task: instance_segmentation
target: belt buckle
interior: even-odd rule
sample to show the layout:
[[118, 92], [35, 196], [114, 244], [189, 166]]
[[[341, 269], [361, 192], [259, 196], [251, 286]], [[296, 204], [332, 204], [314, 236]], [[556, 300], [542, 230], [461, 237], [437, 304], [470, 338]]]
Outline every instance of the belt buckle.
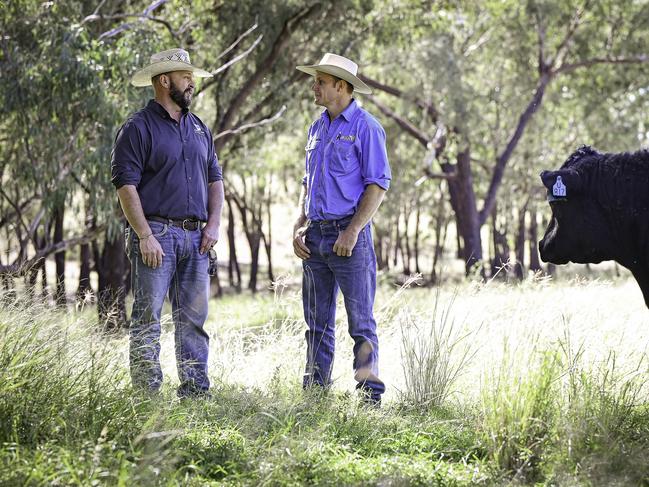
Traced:
[[189, 224], [196, 223], [189, 219], [184, 219], [182, 222], [182, 229], [188, 231], [189, 231], [193, 230], [185, 226], [187, 225], [185, 224]]

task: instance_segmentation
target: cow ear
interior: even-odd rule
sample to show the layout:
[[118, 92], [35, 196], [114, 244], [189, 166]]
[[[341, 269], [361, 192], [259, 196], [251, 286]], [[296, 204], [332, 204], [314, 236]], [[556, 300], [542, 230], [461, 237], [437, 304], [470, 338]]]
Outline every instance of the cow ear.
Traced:
[[558, 172], [559, 171], [549, 171], [545, 170], [540, 173], [540, 177], [544, 186], [548, 189], [551, 189], [556, 180], [556, 176]]

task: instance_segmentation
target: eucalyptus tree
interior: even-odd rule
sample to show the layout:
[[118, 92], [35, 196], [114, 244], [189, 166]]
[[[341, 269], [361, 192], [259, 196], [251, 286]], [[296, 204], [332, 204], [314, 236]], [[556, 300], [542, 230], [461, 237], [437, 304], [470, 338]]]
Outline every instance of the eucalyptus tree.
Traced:
[[[222, 162], [226, 181], [226, 199], [228, 212], [229, 276], [231, 284], [240, 289], [241, 280], [237, 258], [234, 227], [236, 221], [241, 222], [251, 256], [250, 278], [247, 287], [254, 292], [257, 288], [258, 261], [262, 244], [268, 259], [268, 280], [273, 280], [271, 249], [271, 208], [282, 188], [296, 192], [295, 199], [297, 205], [296, 186], [281, 180], [289, 174], [300, 182], [303, 169], [303, 151], [295, 150], [295, 138], [301, 139], [310, 121], [303, 113], [313, 113], [308, 78], [294, 69], [296, 65], [319, 59], [325, 51], [343, 52], [351, 49], [364, 24], [364, 15], [372, 6], [371, 2], [303, 1], [239, 2], [236, 10], [220, 6], [213, 10], [212, 24], [205, 26], [204, 34], [221, 50], [212, 49], [209, 59], [216, 68], [214, 77], [203, 84], [199, 98], [203, 107], [213, 114], [213, 131], [215, 135], [215, 146]], [[292, 134], [289, 138], [279, 135], [285, 132]]]
[[[604, 69], [609, 75], [597, 90], [590, 90], [591, 101], [606, 106], [612, 91], [631, 88], [641, 77], [648, 58], [645, 52], [649, 6], [642, 2], [530, 1], [523, 3], [512, 1], [442, 3], [438, 4], [387, 2], [382, 7], [396, 22], [384, 22], [375, 30], [374, 49], [367, 52], [377, 64], [374, 77], [365, 80], [386, 95], [374, 101], [384, 114], [394, 119], [401, 129], [420, 144], [424, 162], [436, 162], [448, 179], [450, 201], [455, 213], [457, 231], [461, 235], [467, 271], [482, 258], [481, 229], [492, 212], [508, 165], [520, 154], [519, 144], [535, 114], [545, 103], [547, 91], [562, 90], [562, 84], [582, 84]], [[385, 38], [391, 38], [391, 47], [380, 50]]]
[[[0, 267], [2, 273], [23, 273], [55, 252], [57, 267], [57, 299], [64, 302], [64, 249], [91, 239], [92, 235], [84, 228], [85, 218], [76, 195], [79, 181], [98, 182], [91, 177], [102, 163], [103, 154], [100, 148], [104, 146], [116, 109], [103, 87], [100, 56], [92, 54], [92, 41], [85, 30], [75, 21], [82, 15], [82, 2], [40, 2], [24, 0], [9, 3], [1, 10], [3, 30], [2, 38], [0, 96], [4, 109], [3, 138], [13, 142], [1, 145], [3, 222], [16, 230], [8, 242], [7, 263]], [[101, 197], [105, 183], [92, 188], [88, 202]], [[63, 225], [66, 209], [70, 216], [68, 229], [64, 232]]]

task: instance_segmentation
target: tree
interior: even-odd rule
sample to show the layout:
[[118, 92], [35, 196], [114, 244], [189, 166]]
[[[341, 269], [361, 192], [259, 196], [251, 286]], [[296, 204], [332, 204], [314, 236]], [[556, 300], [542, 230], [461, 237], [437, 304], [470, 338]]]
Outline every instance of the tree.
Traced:
[[[436, 160], [444, 174], [448, 176], [449, 196], [456, 218], [456, 227], [463, 240], [463, 255], [467, 271], [483, 258], [480, 230], [493, 210], [506, 169], [534, 115], [543, 104], [547, 88], [557, 80], [594, 72], [601, 66], [625, 66], [624, 70], [615, 70], [616, 82], [629, 87], [629, 73], [648, 60], [641, 40], [646, 29], [647, 6], [633, 2], [600, 2], [597, 6], [586, 2], [528, 2], [522, 7], [516, 2], [490, 2], [479, 6], [466, 2], [422, 15], [418, 4], [397, 19], [411, 23], [405, 36], [391, 24], [376, 31], [375, 44], [387, 35], [391, 36], [400, 56], [381, 56], [413, 67], [406, 74], [393, 63], [384, 63], [376, 72], [384, 79], [364, 78], [372, 87], [399, 101], [400, 107], [393, 108], [385, 104], [384, 97], [371, 99], [378, 109], [420, 144], [430, 160]], [[492, 161], [484, 173], [475, 169], [475, 160]], [[485, 131], [491, 126], [496, 128], [494, 137], [488, 141]], [[599, 92], [600, 103], [605, 104], [607, 93]], [[386, 4], [385, 9], [396, 9], [395, 5]]]

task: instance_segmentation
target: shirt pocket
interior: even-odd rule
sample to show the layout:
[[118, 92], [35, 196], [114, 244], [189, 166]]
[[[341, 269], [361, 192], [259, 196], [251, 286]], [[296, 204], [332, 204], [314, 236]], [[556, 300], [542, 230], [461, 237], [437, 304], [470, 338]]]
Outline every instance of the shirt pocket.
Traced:
[[315, 168], [317, 150], [320, 139], [312, 138], [307, 143], [305, 147], [306, 159], [306, 163], [307, 173], [311, 173]]
[[329, 165], [329, 169], [333, 174], [340, 175], [345, 175], [350, 173], [359, 167], [355, 151], [354, 142], [342, 140], [336, 140], [333, 144], [332, 150], [330, 152]]

